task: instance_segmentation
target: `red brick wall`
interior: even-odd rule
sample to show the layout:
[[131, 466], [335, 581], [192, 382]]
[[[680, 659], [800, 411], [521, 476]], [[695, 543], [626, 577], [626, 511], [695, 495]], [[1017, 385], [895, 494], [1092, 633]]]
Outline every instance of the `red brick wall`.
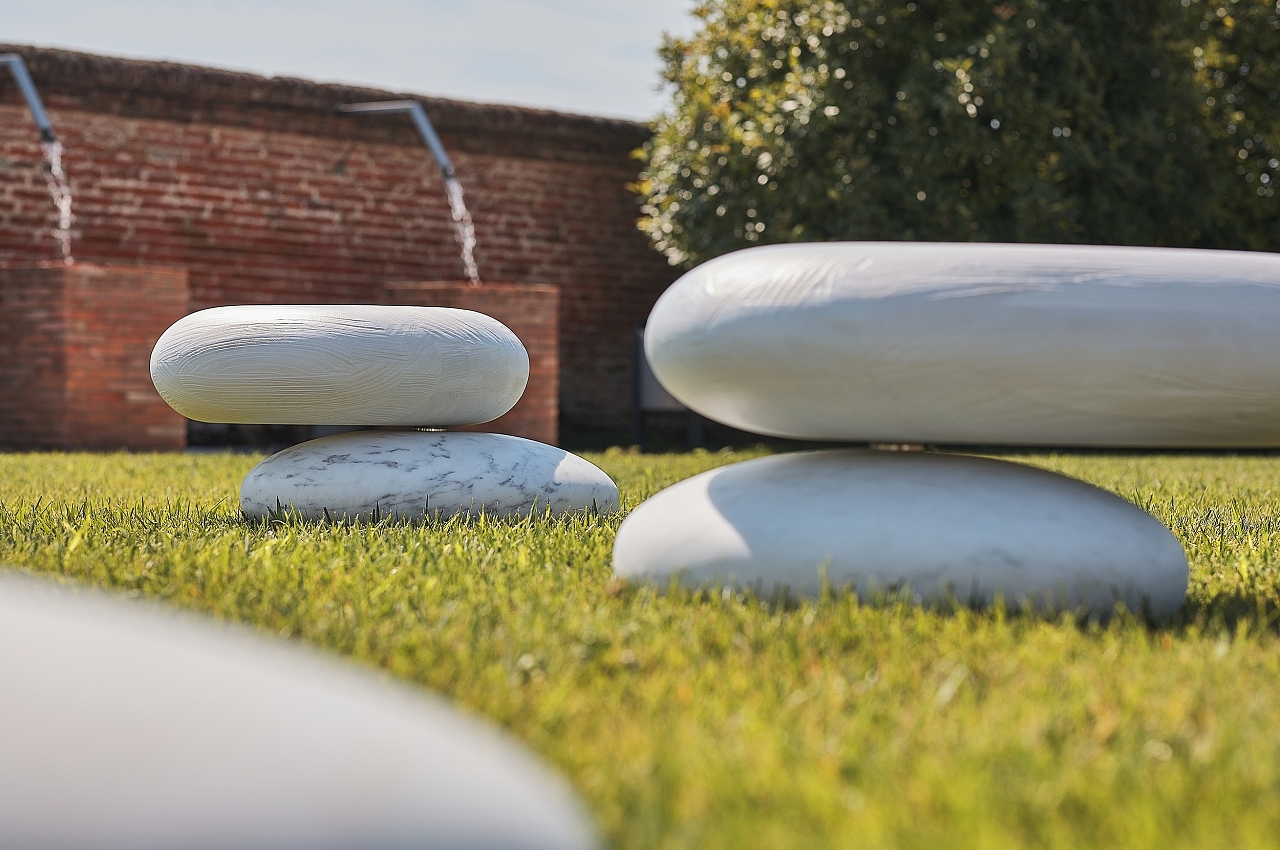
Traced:
[[62, 439], [62, 424], [65, 409], [64, 398], [65, 353], [62, 344], [64, 316], [61, 307], [63, 299], [60, 269], [0, 269], [0, 448], [54, 446]]
[[23, 449], [112, 449], [171, 450], [186, 447], [186, 420], [167, 406], [151, 384], [148, 365], [151, 349], [165, 329], [188, 311], [187, 275], [182, 269], [49, 263], [33, 267], [0, 268], [0, 447]]
[[529, 380], [525, 392], [512, 410], [492, 422], [449, 429], [511, 434], [554, 445], [558, 443], [559, 345], [559, 290], [554, 286], [507, 283], [487, 283], [474, 287], [467, 283], [391, 282], [384, 289], [383, 303], [390, 304], [452, 307], [476, 311], [495, 318], [512, 330], [525, 346], [530, 362]]
[[[181, 266], [189, 271], [193, 309], [245, 301], [378, 303], [382, 285], [391, 280], [453, 280], [462, 275], [439, 170], [406, 117], [349, 117], [333, 110], [341, 102], [398, 98], [395, 93], [1, 45], [24, 55], [66, 149], [65, 162], [75, 196], [75, 255], [91, 262], [148, 263]], [[635, 228], [636, 202], [626, 187], [639, 170], [629, 153], [643, 142], [648, 130], [634, 123], [515, 108], [422, 99], [454, 161], [476, 223], [479, 268], [486, 279], [550, 285], [559, 288], [561, 434], [569, 444], [627, 439], [631, 388], [631, 333], [675, 274]], [[31, 261], [53, 257], [53, 207], [45, 191], [34, 130], [8, 77], [0, 75], [0, 261]]]

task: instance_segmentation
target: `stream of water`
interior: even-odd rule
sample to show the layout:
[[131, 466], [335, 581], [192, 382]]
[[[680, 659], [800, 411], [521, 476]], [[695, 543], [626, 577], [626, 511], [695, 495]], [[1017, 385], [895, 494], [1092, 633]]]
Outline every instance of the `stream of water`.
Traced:
[[58, 224], [53, 234], [59, 245], [61, 256], [65, 265], [71, 265], [73, 261], [71, 250], [71, 226], [74, 220], [72, 212], [72, 195], [62, 163], [63, 147], [57, 140], [50, 142], [40, 142], [46, 161], [44, 169], [48, 190], [58, 211]]
[[479, 285], [481, 281], [474, 255], [474, 250], [477, 243], [473, 221], [465, 205], [462, 187], [457, 178], [447, 178], [446, 186], [451, 213], [455, 228], [455, 234], [461, 250], [463, 262], [469, 282], [474, 286]]

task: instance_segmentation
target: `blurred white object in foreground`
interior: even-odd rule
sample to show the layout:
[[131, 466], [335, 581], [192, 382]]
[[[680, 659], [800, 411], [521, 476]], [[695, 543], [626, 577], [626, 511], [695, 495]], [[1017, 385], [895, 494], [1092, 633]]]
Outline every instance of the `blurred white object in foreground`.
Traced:
[[0, 840], [4, 847], [112, 850], [237, 850], [241, 848], [466, 848], [470, 850], [577, 850], [596, 846], [593, 830], [567, 785], [506, 736], [428, 696], [309, 650], [140, 603], [13, 577], [0, 577]]

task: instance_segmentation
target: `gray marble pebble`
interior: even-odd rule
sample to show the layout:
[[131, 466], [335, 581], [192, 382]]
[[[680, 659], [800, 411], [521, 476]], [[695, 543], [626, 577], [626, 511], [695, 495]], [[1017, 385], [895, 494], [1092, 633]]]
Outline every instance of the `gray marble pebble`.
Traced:
[[513, 436], [482, 433], [402, 431], [362, 431], [321, 438], [286, 449], [261, 462], [246, 476], [241, 489], [240, 507], [250, 518], [264, 518], [279, 508], [294, 511], [310, 519], [368, 518], [388, 515], [409, 519], [479, 513], [506, 516], [551, 510], [552, 514], [580, 511], [612, 512], [620, 505], [617, 487], [605, 473], [584, 459], [556, 447]]
[[613, 565], [618, 576], [653, 581], [663, 588], [679, 575], [689, 585], [717, 584], [811, 597], [821, 594], [825, 582], [837, 589], [850, 585], [867, 599], [907, 588], [922, 603], [946, 603], [951, 595], [964, 604], [989, 605], [999, 595], [1012, 607], [1081, 611], [1107, 617], [1118, 603], [1161, 620], [1170, 616], [1181, 606], [1188, 583], [1187, 559], [1178, 540], [1159, 521], [1127, 501], [1079, 480], [1018, 464], [961, 455], [843, 450], [795, 453], [742, 462], [703, 473], [660, 492], [633, 510], [618, 530]]
[[140, 602], [4, 575], [0, 588], [0, 845], [27, 850], [382, 850], [417, 847], [456, 850], [585, 850], [598, 846], [591, 823], [567, 784], [508, 736], [432, 697], [301, 646]]

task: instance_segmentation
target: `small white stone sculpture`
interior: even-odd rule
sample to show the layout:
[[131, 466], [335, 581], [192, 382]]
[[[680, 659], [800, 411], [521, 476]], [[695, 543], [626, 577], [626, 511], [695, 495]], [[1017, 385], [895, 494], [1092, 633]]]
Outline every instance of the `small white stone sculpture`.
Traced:
[[525, 389], [529, 373], [528, 354], [515, 334], [495, 319], [472, 311], [439, 307], [353, 305], [245, 305], [202, 310], [179, 320], [164, 333], [153, 350], [150, 369], [157, 391], [176, 411], [194, 420], [219, 423], [433, 427], [478, 424], [496, 419], [514, 406]]
[[242, 510], [249, 518], [262, 518], [284, 508], [310, 519], [370, 518], [383, 515], [407, 519], [485, 513], [502, 517], [549, 510], [553, 515], [583, 511], [614, 512], [619, 506], [618, 488], [605, 473], [586, 460], [558, 448], [522, 438], [498, 434], [401, 431], [362, 431], [319, 438], [284, 450], [259, 463], [243, 481], [240, 500]]
[[1280, 256], [1262, 253], [1121, 247], [919, 243], [782, 244], [743, 250], [707, 262], [682, 277], [658, 300], [647, 325], [644, 344], [655, 375], [674, 397], [705, 416], [747, 431], [800, 439], [906, 443], [1129, 447], [1265, 447], [1280, 443]]
[[1109, 615], [1117, 603], [1161, 620], [1179, 608], [1188, 583], [1187, 562], [1180, 544], [1162, 524], [1132, 504], [1083, 482], [1024, 465], [974, 457], [916, 452], [833, 450], [766, 457], [719, 468], [676, 484], [643, 503], [624, 520], [615, 541], [614, 566], [618, 576], [653, 581], [663, 588], [679, 575], [685, 585], [722, 585], [812, 597], [821, 593], [825, 582], [835, 589], [851, 586], [866, 599], [906, 588], [926, 605], [956, 599], [962, 604], [990, 605], [998, 595], [1010, 606]]
[[422, 847], [523, 850], [587, 850], [598, 846], [590, 821], [566, 784], [498, 730], [447, 707], [444, 702], [298, 646], [268, 640], [242, 630], [87, 591], [74, 591], [41, 582], [0, 577], [0, 764], [0, 841], [5, 847], [59, 850], [271, 850]]
[[329, 425], [393, 425], [407, 430], [352, 432], [314, 440], [277, 453], [254, 468], [242, 484], [240, 502], [246, 517], [259, 518], [290, 511], [310, 519], [430, 518], [484, 513], [506, 516], [549, 510], [554, 515], [575, 511], [613, 512], [619, 505], [618, 490], [608, 476], [584, 459], [550, 446], [517, 437], [477, 433], [437, 433], [410, 429], [477, 424], [497, 418], [515, 405], [527, 384], [530, 362], [521, 341], [503, 324], [483, 314], [453, 308], [352, 305], [262, 305], [216, 308], [189, 315], [167, 329], [150, 357], [153, 382], [168, 404], [190, 418], [216, 422]]

